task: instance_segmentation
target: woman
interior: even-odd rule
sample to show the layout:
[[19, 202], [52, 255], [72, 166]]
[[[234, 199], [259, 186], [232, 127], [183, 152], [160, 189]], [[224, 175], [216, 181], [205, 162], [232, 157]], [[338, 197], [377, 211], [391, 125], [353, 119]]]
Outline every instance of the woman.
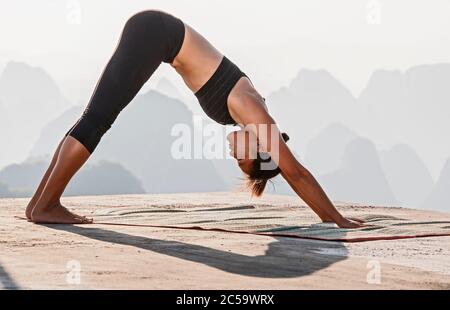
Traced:
[[224, 125], [239, 125], [245, 129], [228, 135], [232, 153], [237, 158], [240, 169], [249, 176], [249, 185], [256, 196], [261, 195], [268, 180], [281, 173], [294, 190], [317, 214], [325, 222], [335, 222], [339, 227], [353, 228], [362, 226], [362, 221], [347, 219], [338, 212], [314, 178], [295, 158], [284, 141], [288, 139], [287, 135], [282, 136], [266, 108], [263, 97], [256, 91], [249, 78], [233, 63], [223, 55], [195, 30], [175, 16], [159, 10], [151, 10], [138, 13], [128, 20], [123, 30], [118, 46], [103, 72], [88, 105], [83, 114], [62, 139], [42, 180], [26, 209], [27, 218], [36, 223], [90, 224], [93, 220], [74, 214], [61, 205], [60, 198], [69, 181], [94, 151], [102, 137], [111, 126], [121, 111], [134, 97], [162, 62], [170, 64], [182, 77], [185, 83], [196, 96], [206, 114], [214, 120]]

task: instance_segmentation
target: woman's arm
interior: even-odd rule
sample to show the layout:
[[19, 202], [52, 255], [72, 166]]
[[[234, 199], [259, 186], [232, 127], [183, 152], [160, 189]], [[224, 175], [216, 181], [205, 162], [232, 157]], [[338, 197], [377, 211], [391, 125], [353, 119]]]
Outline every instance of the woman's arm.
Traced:
[[[235, 120], [244, 125], [255, 133], [261, 146], [269, 152], [275, 162], [277, 162], [283, 176], [291, 187], [310, 208], [325, 222], [335, 222], [340, 228], [352, 228], [361, 227], [362, 224], [343, 217], [335, 207], [319, 184], [310, 172], [299, 163], [283, 139], [276, 123], [265, 109], [263, 105], [253, 100], [249, 100], [243, 104], [235, 104], [229, 109]], [[279, 142], [278, 152], [271, 150], [271, 138], [277, 135]], [[262, 132], [264, 128], [268, 128], [266, 132]], [[257, 126], [264, 123], [267, 126]], [[247, 126], [247, 125], [255, 124], [255, 126]]]

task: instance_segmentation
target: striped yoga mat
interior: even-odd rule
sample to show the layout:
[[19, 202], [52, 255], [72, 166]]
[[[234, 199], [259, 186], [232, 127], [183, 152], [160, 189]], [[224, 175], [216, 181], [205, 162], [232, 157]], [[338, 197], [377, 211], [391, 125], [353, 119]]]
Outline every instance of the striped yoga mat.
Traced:
[[414, 219], [415, 210], [398, 209], [396, 213], [390, 209], [389, 215], [383, 215], [382, 208], [374, 208], [359, 206], [345, 206], [348, 211], [344, 214], [356, 217], [365, 221], [368, 226], [357, 229], [342, 229], [331, 223], [317, 223], [317, 217], [305, 208], [297, 208], [290, 206], [256, 205], [214, 205], [210, 206], [168, 205], [158, 205], [156, 206], [126, 206], [101, 209], [93, 214], [96, 224], [124, 226], [156, 227], [180, 229], [192, 229], [209, 231], [276, 236], [306, 239], [345, 242], [356, 242], [442, 236], [450, 236], [450, 215], [435, 213], [437, 218]]

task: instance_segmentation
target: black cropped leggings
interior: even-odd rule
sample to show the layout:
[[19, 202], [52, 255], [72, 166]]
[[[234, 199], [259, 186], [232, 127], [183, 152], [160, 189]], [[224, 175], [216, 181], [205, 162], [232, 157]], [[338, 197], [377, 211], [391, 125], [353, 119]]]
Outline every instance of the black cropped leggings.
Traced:
[[172, 63], [182, 46], [185, 34], [185, 27], [183, 22], [176, 17], [161, 11], [151, 10], [138, 13], [130, 18], [126, 23], [116, 50], [104, 70], [98, 82], [88, 105], [79, 119], [66, 134], [72, 136], [85, 146], [90, 153], [94, 151], [103, 136], [111, 127], [118, 115], [136, 95], [141, 88], [162, 62]]

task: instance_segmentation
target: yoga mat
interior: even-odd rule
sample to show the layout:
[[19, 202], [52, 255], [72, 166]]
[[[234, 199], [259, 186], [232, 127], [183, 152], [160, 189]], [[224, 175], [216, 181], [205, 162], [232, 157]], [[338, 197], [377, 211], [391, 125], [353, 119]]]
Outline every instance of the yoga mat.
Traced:
[[158, 227], [164, 228], [189, 229], [273, 236], [343, 242], [358, 242], [382, 240], [390, 240], [425, 237], [450, 236], [450, 220], [430, 219], [419, 221], [409, 218], [405, 218], [380, 214], [373, 214], [373, 209], [368, 208], [366, 213], [362, 207], [357, 217], [366, 222], [368, 226], [356, 229], [342, 229], [331, 223], [317, 223], [317, 218], [309, 213], [294, 207], [265, 205], [209, 206], [203, 207], [181, 206], [175, 208], [171, 205], [163, 206], [139, 207], [127, 206], [101, 210], [93, 214], [95, 224], [127, 226]]
[[[209, 206], [201, 207], [189, 206], [159, 205], [142, 207], [132, 206], [122, 206], [111, 208], [104, 208], [91, 214], [96, 225], [138, 227], [209, 231], [279, 237], [283, 237], [338, 242], [364, 242], [382, 240], [393, 240], [415, 238], [450, 236], [450, 220], [431, 219], [424, 221], [417, 221], [413, 219], [380, 214], [373, 214], [372, 208], [367, 208], [367, 212], [360, 211], [357, 217], [365, 221], [368, 226], [356, 229], [343, 229], [332, 223], [317, 223], [317, 218], [302, 209], [289, 206], [255, 205], [221, 206]], [[27, 219], [19, 216], [16, 218]], [[360, 210], [365, 208], [359, 206]]]

